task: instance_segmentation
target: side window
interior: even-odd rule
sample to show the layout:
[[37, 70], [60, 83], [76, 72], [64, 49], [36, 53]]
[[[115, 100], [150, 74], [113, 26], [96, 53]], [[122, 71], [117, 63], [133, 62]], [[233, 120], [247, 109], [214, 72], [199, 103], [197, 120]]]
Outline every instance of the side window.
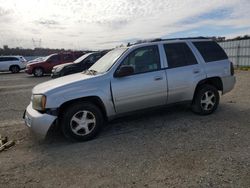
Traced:
[[169, 44], [164, 44], [164, 47], [167, 58], [169, 68], [173, 68], [185, 66], [197, 64], [197, 61], [194, 55], [186, 43], [171, 43]]
[[202, 41], [200, 42], [193, 42], [193, 43], [198, 50], [202, 56], [205, 62], [219, 61], [220, 60], [229, 59], [224, 51], [216, 42], [212, 41]]
[[0, 62], [5, 61], [6, 61], [5, 58], [6, 57], [0, 57]]
[[0, 57], [0, 62], [3, 61], [18, 61], [18, 58], [14, 57]]
[[159, 70], [161, 66], [160, 65], [160, 60], [159, 55], [158, 46], [150, 46], [146, 47], [143, 47], [135, 50], [128, 55], [123, 62], [122, 65], [129, 65], [134, 67], [135, 74], [140, 73], [148, 72], [152, 71]]
[[9, 57], [9, 61], [18, 61], [18, 58], [14, 57]]
[[54, 63], [58, 63], [56, 62], [60, 61], [60, 56], [58, 55], [54, 55], [50, 57], [49, 62]]

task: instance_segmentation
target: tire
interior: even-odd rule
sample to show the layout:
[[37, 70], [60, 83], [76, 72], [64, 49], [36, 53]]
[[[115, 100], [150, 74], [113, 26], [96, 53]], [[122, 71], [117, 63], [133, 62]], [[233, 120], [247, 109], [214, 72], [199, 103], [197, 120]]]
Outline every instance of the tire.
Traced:
[[35, 68], [33, 71], [33, 75], [36, 77], [42, 77], [44, 74], [44, 70], [41, 68]]
[[20, 71], [20, 67], [17, 65], [13, 65], [10, 67], [10, 71], [13, 73], [19, 73]]
[[194, 96], [194, 98], [192, 104], [192, 111], [200, 115], [208, 115], [212, 113], [217, 109], [219, 102], [220, 98], [218, 90], [214, 86], [210, 85], [201, 85], [203, 86], [199, 87]]
[[61, 124], [62, 131], [65, 137], [70, 140], [73, 141], [81, 141], [79, 142], [90, 140], [97, 136], [100, 131], [104, 121], [102, 113], [99, 108], [95, 105], [91, 103], [85, 102], [81, 102], [79, 103], [74, 103], [66, 108], [62, 114], [61, 121], [60, 120]]

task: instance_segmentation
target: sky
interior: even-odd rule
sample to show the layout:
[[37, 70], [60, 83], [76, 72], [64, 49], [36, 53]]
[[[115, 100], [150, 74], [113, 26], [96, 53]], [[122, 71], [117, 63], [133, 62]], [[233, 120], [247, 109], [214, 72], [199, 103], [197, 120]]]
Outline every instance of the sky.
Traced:
[[112, 48], [118, 45], [123, 44], [141, 39], [166, 38], [206, 36], [224, 36], [228, 38], [234, 37], [240, 35], [250, 34], [250, 0], [0, 0], [0, 47], [6, 45], [12, 47], [35, 48], [33, 47], [76, 49], [103, 49]]

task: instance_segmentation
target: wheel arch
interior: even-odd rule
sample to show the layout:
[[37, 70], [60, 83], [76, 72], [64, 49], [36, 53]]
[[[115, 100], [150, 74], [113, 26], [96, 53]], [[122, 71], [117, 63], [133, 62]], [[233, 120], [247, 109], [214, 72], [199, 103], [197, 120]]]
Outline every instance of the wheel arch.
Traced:
[[196, 86], [194, 94], [195, 97], [195, 95], [201, 86], [206, 84], [214, 86], [217, 90], [223, 92], [223, 83], [221, 78], [219, 77], [209, 77], [211, 78], [207, 78], [200, 81], [198, 83]]
[[20, 70], [21, 69], [19, 65], [17, 64], [13, 64], [9, 66], [9, 71], [11, 71], [11, 69], [13, 66], [17, 66]]
[[45, 69], [41, 66], [37, 66], [32, 68], [32, 73], [34, 73], [34, 70], [38, 68], [42, 69], [44, 73], [44, 71]]
[[107, 114], [105, 106], [103, 102], [100, 97], [96, 96], [87, 96], [89, 97], [84, 97], [70, 100], [60, 105], [60, 107], [58, 109], [58, 115], [60, 119], [61, 115], [68, 107], [74, 103], [81, 102], [89, 102], [95, 105], [100, 109], [105, 120], [107, 119]]

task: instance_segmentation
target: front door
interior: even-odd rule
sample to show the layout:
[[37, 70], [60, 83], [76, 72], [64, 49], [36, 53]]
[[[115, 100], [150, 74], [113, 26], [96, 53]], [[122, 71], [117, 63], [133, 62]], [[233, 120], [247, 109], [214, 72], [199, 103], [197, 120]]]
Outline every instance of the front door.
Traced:
[[167, 87], [166, 74], [164, 70], [161, 70], [161, 62], [160, 62], [158, 46], [154, 45], [152, 46], [144, 47], [136, 49], [129, 54], [123, 61], [120, 66], [125, 65], [129, 65], [134, 67], [134, 74], [127, 76], [123, 77], [115, 78], [111, 81], [112, 94], [114, 99], [115, 107], [117, 113], [121, 113], [152, 107], [166, 104], [167, 100]]
[[46, 64], [47, 62], [47, 68], [46, 72], [50, 73], [54, 66], [59, 65], [62, 60], [61, 61], [61, 56], [58, 54], [56, 54], [52, 56], [47, 60]]

